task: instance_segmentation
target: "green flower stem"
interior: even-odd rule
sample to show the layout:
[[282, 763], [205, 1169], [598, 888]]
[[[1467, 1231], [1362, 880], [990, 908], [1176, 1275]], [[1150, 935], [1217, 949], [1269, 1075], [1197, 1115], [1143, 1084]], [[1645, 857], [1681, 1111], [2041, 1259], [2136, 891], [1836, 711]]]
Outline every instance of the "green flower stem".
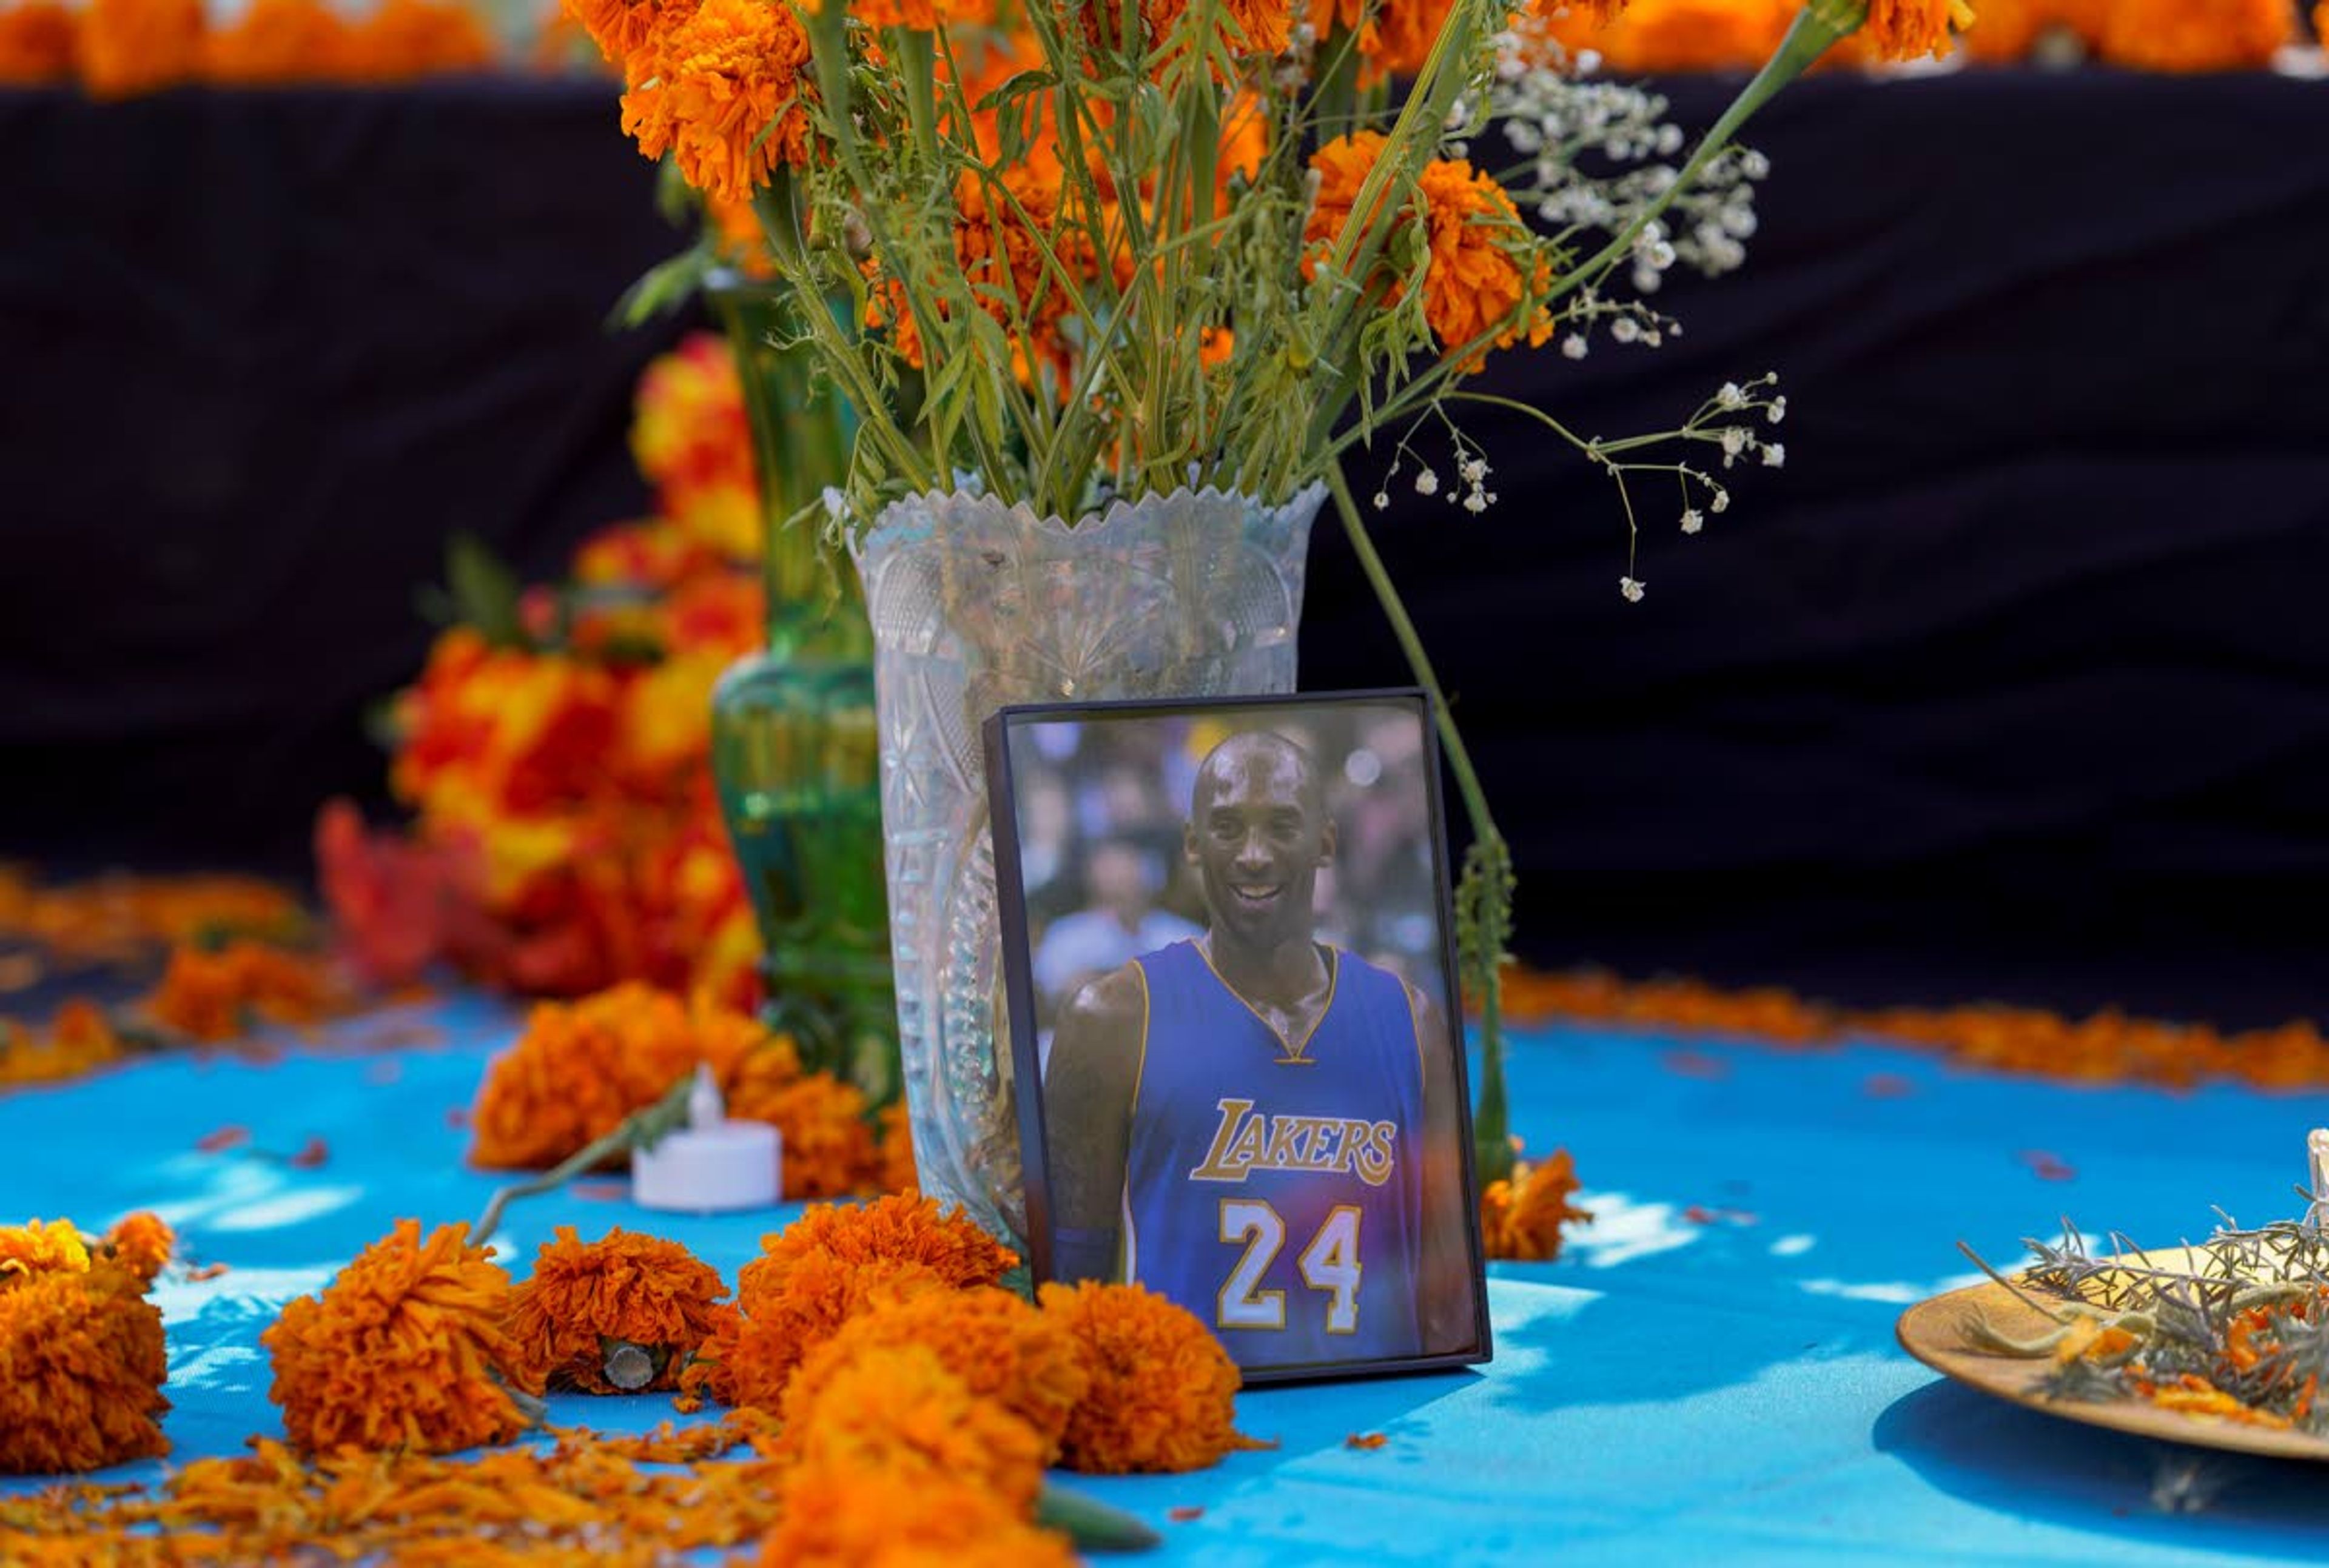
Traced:
[[[1474, 857], [1488, 865], [1509, 864], [1509, 850], [1493, 818], [1485, 793], [1428, 653], [1368, 530], [1339, 461], [1330, 463], [1325, 474], [1345, 533], [1417, 680], [1433, 701], [1438, 729], [1475, 836]], [[1487, 951], [1475, 956], [1480, 1000], [1482, 1072], [1474, 1121], [1475, 1162], [1482, 1183], [1509, 1176], [1513, 1162], [1502, 1053], [1500, 931]]]
[[1627, 255], [1645, 228], [1693, 185], [1707, 165], [1727, 147], [1749, 117], [1784, 87], [1795, 80], [1835, 43], [1857, 30], [1866, 22], [1870, 0], [1809, 0], [1768, 61], [1720, 117], [1672, 183], [1598, 252], [1573, 270], [1547, 296], [1547, 304], [1598, 277]]
[[618, 1126], [548, 1170], [495, 1191], [470, 1235], [469, 1244], [483, 1246], [495, 1231], [507, 1207], [517, 1199], [552, 1189], [621, 1152], [650, 1148], [686, 1121], [688, 1095], [694, 1075], [692, 1069], [654, 1103], [631, 1114]]

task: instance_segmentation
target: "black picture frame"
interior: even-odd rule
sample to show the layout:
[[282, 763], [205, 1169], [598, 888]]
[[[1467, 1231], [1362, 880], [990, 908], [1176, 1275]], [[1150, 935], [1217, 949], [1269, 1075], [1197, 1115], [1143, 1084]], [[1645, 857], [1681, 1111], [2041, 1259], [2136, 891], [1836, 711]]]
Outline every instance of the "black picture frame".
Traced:
[[[1317, 938], [1315, 923], [1307, 933], [1329, 963], [1327, 997], [1298, 1048], [1222, 977], [1203, 948], [1196, 953], [1231, 1003], [1212, 993], [1185, 955], [1162, 949], [1141, 954], [1139, 1061], [1127, 1113], [1123, 1229], [1114, 1272], [1130, 1272], [1142, 1282], [1177, 1299], [1202, 1294], [1197, 1282], [1230, 1265], [1210, 1316], [1200, 1300], [1182, 1300], [1221, 1338], [1249, 1384], [1297, 1382], [1450, 1369], [1485, 1363], [1493, 1356], [1472, 1134], [1471, 1103], [1455, 944], [1451, 875], [1436, 724], [1428, 695], [1417, 688], [1287, 695], [1007, 706], [984, 725], [999, 919], [1009, 1056], [1025, 1179], [1031, 1272], [1037, 1282], [1063, 1278], [1062, 1252], [1072, 1253], [1083, 1233], [1063, 1244], [1054, 1203], [1053, 1131], [1047, 1114], [1046, 1053], [1051, 1006], [1038, 985], [1028, 869], [1028, 820], [1047, 763], [1033, 737], [1042, 727], [1097, 725], [1124, 727], [1216, 724], [1234, 732], [1299, 728], [1298, 720], [1356, 724], [1363, 716], [1397, 716], [1414, 726], [1421, 819], [1418, 832], [1428, 853], [1429, 875], [1404, 915], [1403, 929], [1426, 914], [1430, 923], [1426, 981], [1410, 981]], [[1379, 976], [1388, 974], [1403, 988], [1419, 1063], [1414, 1101], [1405, 1103], [1425, 1125], [1406, 1143], [1396, 1121], [1256, 1114], [1260, 1099], [1217, 1098], [1219, 1137], [1190, 1178], [1224, 1185], [1246, 1179], [1215, 1157], [1232, 1141], [1232, 1113], [1268, 1129], [1270, 1159], [1294, 1122], [1283, 1163], [1250, 1165], [1269, 1178], [1324, 1173], [1387, 1185], [1398, 1168], [1394, 1159], [1368, 1160], [1365, 1148], [1404, 1150], [1415, 1185], [1411, 1207], [1376, 1223], [1373, 1234], [1391, 1225], [1408, 1265], [1407, 1309], [1413, 1316], [1412, 1344], [1398, 1314], [1396, 1286], [1388, 1311], [1376, 1310], [1373, 1326], [1360, 1317], [1363, 1302], [1384, 1303], [1384, 1288], [1364, 1298], [1361, 1235], [1370, 1214], [1401, 1201], [1352, 1190], [1363, 1202], [1334, 1204], [1306, 1247], [1279, 1223], [1278, 1242], [1251, 1267], [1268, 1237], [1254, 1222], [1278, 1219], [1267, 1201], [1217, 1197], [1219, 1252], [1207, 1252], [1183, 1224], [1173, 1225], [1183, 1243], [1166, 1259], [1139, 1260], [1131, 1207], [1134, 1122], [1147, 1094], [1152, 989], [1162, 984], [1200, 1007], [1232, 1011], [1240, 1001], [1280, 1050], [1279, 1064], [1294, 1066], [1334, 1011], [1346, 968], [1353, 981], [1335, 1037], [1364, 1039], [1392, 1026], [1350, 1021], [1381, 1018], [1388, 1008], [1357, 1010], [1389, 995]], [[1288, 1355], [1262, 1335], [1235, 1329], [1269, 1329], [1269, 1323], [1224, 1323], [1233, 1306], [1228, 1292], [1242, 1280], [1233, 1304], [1240, 1313], [1277, 1303], [1280, 1340], [1314, 1348], [1346, 1333], [1353, 1341], [1349, 1357]], [[1287, 1280], [1269, 1272], [1281, 1253], [1299, 1264], [1298, 1281], [1310, 1290], [1258, 1290], [1266, 1279]], [[1425, 1104], [1435, 1048], [1441, 1054], [1447, 1109], [1435, 1112]], [[1293, 1310], [1325, 1313], [1324, 1331], [1284, 1333]], [[1345, 1235], [1328, 1237], [1344, 1208], [1355, 1211]], [[1424, 1040], [1427, 1017], [1437, 1020], [1438, 1045]], [[1201, 1207], [1199, 1197], [1166, 1197], [1161, 1201]], [[1070, 1006], [1082, 1007], [1093, 982], [1083, 982]], [[1208, 934], [1218, 919], [1209, 896], [1204, 906]], [[1189, 838], [1187, 864], [1199, 864], [1195, 839]], [[1239, 1149], [1252, 1127], [1236, 1128]], [[1242, 1229], [1231, 1236], [1232, 1205]], [[1346, 1316], [1351, 1328], [1334, 1328], [1336, 1316]], [[1362, 1174], [1380, 1165], [1386, 1177]], [[1096, 1277], [1087, 1266], [1074, 1277]], [[1390, 1332], [1369, 1332], [1387, 1321]]]

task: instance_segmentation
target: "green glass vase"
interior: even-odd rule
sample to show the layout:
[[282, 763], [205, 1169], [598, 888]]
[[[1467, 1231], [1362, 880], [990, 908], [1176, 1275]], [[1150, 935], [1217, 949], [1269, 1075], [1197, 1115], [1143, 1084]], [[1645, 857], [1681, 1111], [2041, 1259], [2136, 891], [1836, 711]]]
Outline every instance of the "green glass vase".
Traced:
[[855, 570], [825, 541], [819, 497], [844, 477], [853, 419], [842, 398], [816, 381], [785, 295], [729, 276], [707, 290], [739, 364], [762, 492], [767, 647], [726, 670], [712, 694], [712, 766], [721, 809], [762, 934], [766, 1022], [793, 1036], [805, 1066], [853, 1081], [878, 1105], [900, 1092], [895, 1003], [887, 918], [872, 635]]

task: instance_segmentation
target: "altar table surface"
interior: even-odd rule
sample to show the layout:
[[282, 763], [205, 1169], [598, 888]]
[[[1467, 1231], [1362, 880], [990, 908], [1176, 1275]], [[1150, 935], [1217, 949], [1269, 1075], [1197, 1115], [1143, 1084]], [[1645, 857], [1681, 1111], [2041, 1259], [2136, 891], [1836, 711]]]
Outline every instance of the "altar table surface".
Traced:
[[[1553, 1264], [1491, 1266], [1495, 1360], [1477, 1372], [1248, 1392], [1239, 1401], [1241, 1428], [1278, 1444], [1192, 1476], [1072, 1480], [1163, 1532], [1155, 1563], [1846, 1562], [2150, 1563], [2319, 1561], [2329, 1550], [2329, 1474], [2315, 1467], [2168, 1447], [2079, 1427], [1942, 1383], [1896, 1347], [1892, 1324], [1904, 1304], [1970, 1278], [1955, 1241], [2010, 1263], [2024, 1235], [2052, 1235], [2064, 1217], [2154, 1244], [2206, 1233], [2212, 1203], [2251, 1223], [2291, 1210], [2320, 1096], [2079, 1087], [1962, 1072], [1930, 1056], [1869, 1044], [1798, 1052], [1747, 1043], [1563, 1028], [1524, 1033], [1510, 1051], [1515, 1129], [1538, 1147], [1572, 1150], [1596, 1216]], [[514, 1036], [515, 1013], [473, 997], [346, 1022], [269, 1060], [180, 1056], [0, 1099], [0, 1218], [69, 1216], [87, 1227], [147, 1207], [174, 1223], [193, 1258], [229, 1268], [205, 1282], [165, 1282], [174, 1460], [239, 1451], [251, 1434], [280, 1434], [259, 1331], [399, 1218], [474, 1219], [500, 1178], [467, 1169], [461, 1118], [487, 1057]], [[647, 1228], [686, 1243], [729, 1278], [793, 1211], [694, 1219], [642, 1212], [603, 1178], [516, 1205], [500, 1237], [522, 1263], [555, 1225]], [[671, 1416], [668, 1395], [552, 1401], [556, 1423], [640, 1431]], [[196, 1146], [226, 1126], [248, 1129], [249, 1142], [213, 1153]], [[317, 1138], [329, 1152], [316, 1167], [288, 1160]], [[98, 1479], [153, 1479], [162, 1466], [147, 1462]]]

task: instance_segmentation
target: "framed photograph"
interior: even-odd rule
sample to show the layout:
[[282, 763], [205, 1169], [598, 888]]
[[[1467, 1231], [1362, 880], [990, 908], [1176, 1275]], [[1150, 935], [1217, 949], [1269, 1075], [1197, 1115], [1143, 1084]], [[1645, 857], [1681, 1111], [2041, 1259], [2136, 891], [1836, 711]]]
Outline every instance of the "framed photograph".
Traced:
[[1014, 708], [995, 714], [985, 729], [1011, 1047], [1036, 1278], [1136, 1282], [1183, 1305], [1212, 1327], [1253, 1384], [1477, 1364], [1490, 1356], [1437, 746], [1429, 704], [1419, 690]]

